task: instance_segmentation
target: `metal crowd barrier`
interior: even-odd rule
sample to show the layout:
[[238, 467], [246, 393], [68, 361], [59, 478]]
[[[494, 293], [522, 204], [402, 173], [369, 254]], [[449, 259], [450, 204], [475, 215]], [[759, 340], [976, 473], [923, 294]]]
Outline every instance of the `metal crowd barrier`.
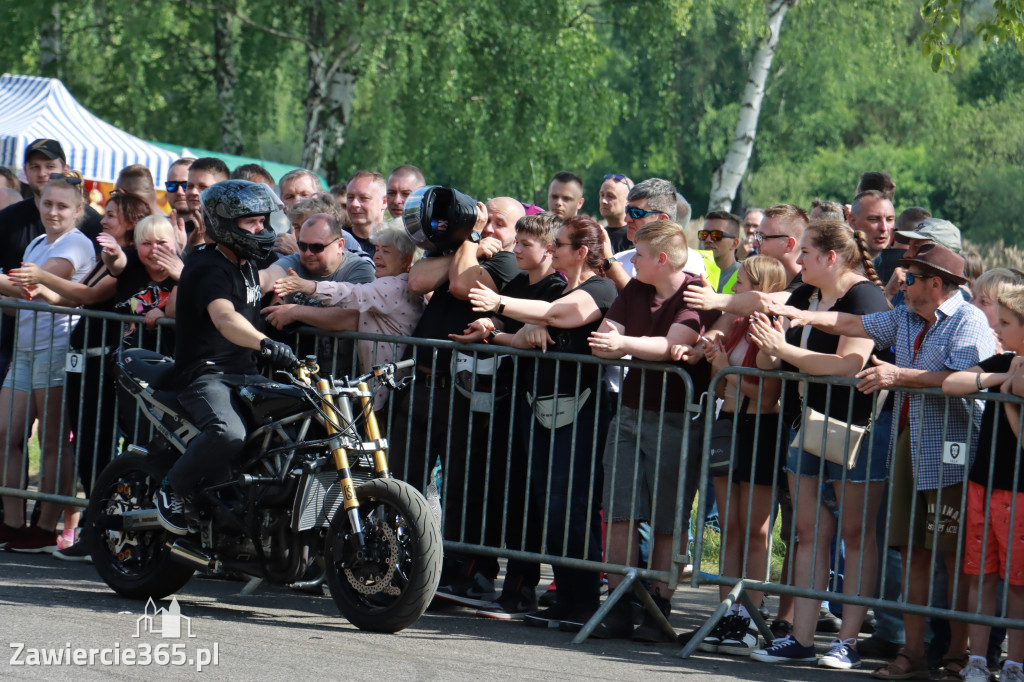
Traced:
[[[660, 580], [675, 588], [681, 568], [691, 561], [686, 542], [690, 511], [683, 499], [698, 486], [702, 501], [712, 494], [707, 484], [716, 401], [696, 401], [688, 372], [678, 365], [606, 360], [588, 356], [345, 332], [326, 332], [305, 328], [279, 334], [301, 354], [315, 353], [334, 376], [357, 373], [360, 363], [385, 361], [409, 354], [418, 361], [409, 388], [375, 404], [391, 438], [391, 465], [396, 475], [426, 491], [440, 507], [446, 552], [485, 561], [504, 558], [518, 570], [539, 570], [540, 562], [570, 569], [618, 574], [625, 577], [573, 642], [583, 641], [617, 601], [631, 591], [668, 632], [672, 630], [639, 580]], [[83, 497], [57, 494], [51, 483], [75, 471], [86, 490], [118, 445], [147, 440], [138, 420], [122, 415], [123, 434], [104, 421], [122, 408], [116, 392], [99, 389], [110, 379], [110, 367], [101, 361], [141, 317], [54, 307], [15, 301], [0, 301], [0, 309], [37, 310], [39, 314], [64, 313], [84, 317], [83, 324], [102, 325], [99, 343], [82, 353], [83, 370], [64, 392], [59, 411], [47, 403], [41, 413], [18, 415], [26, 429], [38, 417], [41, 433], [52, 426], [79, 432], [71, 455], [59, 457], [46, 489], [27, 490], [28, 448], [23, 448], [20, 467], [12, 459], [25, 443], [0, 442], [3, 461], [0, 494], [79, 506], [88, 504]], [[622, 372], [643, 372], [641, 396], [653, 381], [659, 456], [700, 465], [679, 467], [678, 480], [654, 486], [657, 495], [671, 494], [674, 505], [671, 564], [667, 570], [654, 568], [652, 546], [645, 560], [617, 564], [605, 560], [603, 552], [612, 535], [603, 515], [615, 518], [617, 504], [632, 505], [641, 489], [634, 454], [641, 445], [605, 447], [609, 422], [623, 406], [622, 393], [607, 391], [609, 384], [621, 385]], [[940, 591], [929, 582], [927, 605], [882, 599], [887, 584], [907, 581], [910, 566], [894, 576], [881, 559], [875, 567], [859, 558], [853, 588], [843, 594], [794, 584], [794, 562], [779, 582], [768, 579], [764, 567], [751, 567], [746, 536], [723, 527], [721, 553], [741, 545], [742, 563], [733, 576], [702, 563], [705, 504], [698, 505], [691, 586], [720, 585], [731, 591], [679, 655], [688, 656], [736, 599], [743, 601], [762, 634], [771, 635], [746, 592], [763, 592], [1013, 628], [1024, 628], [1024, 620], [933, 604]], [[795, 382], [826, 385], [828, 400], [854, 390], [855, 380], [730, 367], [712, 377], [710, 396], [728, 376], [758, 378], [757, 412], [764, 408], [763, 381], [776, 378], [783, 382], [782, 412], [788, 411], [786, 387]], [[531, 403], [547, 378], [554, 377], [554, 393], [577, 396], [589, 391], [583, 410], [568, 418], [555, 440], [537, 439], [544, 431]], [[783, 420], [763, 420], [759, 414], [751, 427], [755, 440], [764, 428], [775, 447], [754, 457], [772, 457], [771, 496], [777, 497], [787, 476], [780, 470], [792, 435]], [[843, 469], [834, 502], [823, 486], [824, 464], [816, 462], [818, 477], [800, 476], [796, 486], [814, 485], [816, 527], [831, 504], [838, 509], [835, 526], [843, 528], [845, 498], [851, 491]], [[663, 438], [662, 427], [669, 415], [660, 404], [669, 397], [686, 406], [680, 438]], [[890, 439], [868, 435], [861, 457], [890, 457]], [[950, 401], [937, 389], [899, 389], [944, 402], [940, 436], [945, 439]], [[73, 364], [66, 348], [51, 336], [35, 352]], [[624, 480], [627, 491], [602, 510], [603, 485]], [[1024, 403], [1014, 396], [969, 395], [972, 414], [987, 401]], [[852, 508], [860, 517], [860, 545], [877, 530], [867, 526], [868, 507]], [[896, 493], [891, 489], [881, 498], [879, 516], [890, 518]], [[168, 343], [174, 323], [163, 320], [152, 343]], [[82, 434], [115, 433], [111, 441], [89, 440], [90, 452], [81, 447]], [[718, 508], [726, 518], [737, 501], [731, 489]], [[669, 393], [665, 376], [676, 376], [683, 395]], [[970, 579], [956, 571], [950, 578], [955, 592]], [[966, 491], [955, 500], [941, 500], [957, 510], [965, 509]], [[877, 589], [862, 589], [869, 573], [877, 570]], [[748, 495], [744, 529], [751, 525], [752, 485]], [[888, 524], [879, 534], [880, 557], [888, 543]], [[794, 524], [782, 540], [792, 549], [797, 536]], [[0, 416], [9, 425], [16, 417], [8, 404]], [[937, 553], [930, 553], [931, 573], [942, 563]], [[690, 440], [691, 428], [702, 438], [698, 447]], [[503, 356], [497, 372], [488, 364], [497, 356]], [[819, 537], [814, 537], [812, 556], [819, 557]], [[961, 566], [963, 545], [959, 545], [954, 564]], [[827, 568], [838, 574], [838, 557]], [[728, 468], [729, 481], [736, 472], [734, 461]], [[1008, 603], [1005, 593], [1000, 603], [1004, 614]], [[451, 354], [463, 354], [453, 366]], [[631, 520], [630, 535], [639, 530]]]
[[[787, 488], [791, 501], [801, 494], [799, 486], [811, 486], [810, 492], [816, 496], [814, 507], [814, 528], [818, 529], [823, 514], [834, 514], [837, 535], [844, 524], [844, 514], [851, 512], [859, 514], [858, 525], [858, 547], [877, 542], [877, 561], [868, 566], [861, 551], [853, 572], [846, 562], [846, 573], [855, 572], [858, 578], [851, 584], [845, 580], [843, 592], [794, 584], [795, 555], [790, 551], [787, 571], [778, 582], [766, 578], [769, 564], [753, 566], [747, 561], [752, 549], [746, 531], [762, 519], [752, 519], [755, 486], [749, 486], [746, 499], [737, 500], [731, 484], [725, 499], [717, 499], [720, 518], [726, 518], [736, 504], [747, 512], [740, 525], [741, 533], [729, 532], [728, 523], [722, 523], [720, 558], [739, 544], [742, 561], [738, 570], [725, 574], [721, 565], [708, 566], [703, 563], [703, 533], [696, 534], [695, 561], [692, 583], [694, 587], [710, 584], [731, 588], [718, 607], [678, 654], [684, 658], [693, 653], [719, 620], [738, 600], [745, 605], [753, 621], [768, 642], [773, 637], [747, 593], [751, 591], [777, 595], [854, 605], [908, 614], [1016, 629], [1024, 628], [1024, 620], [981, 613], [981, 602], [973, 611], [956, 603], [957, 595], [964, 595], [963, 587], [980, 579], [961, 572], [964, 556], [964, 539], [957, 546], [952, 559], [956, 570], [947, 578], [954, 603], [943, 604], [947, 597], [936, 583], [935, 576], [943, 570], [941, 552], [928, 550], [929, 573], [932, 577], [927, 586], [927, 597], [922, 604], [907, 602], [907, 592], [914, 558], [911, 550], [909, 562], [895, 575], [890, 571], [884, 558], [893, 522], [914, 525], [919, 511], [913, 506], [905, 519], [894, 511], [894, 500], [899, 505], [901, 492], [888, 485], [891, 476], [896, 435], [886, 412], [894, 413], [891, 420], [897, 420], [903, 395], [920, 394], [923, 400], [933, 401], [942, 418], [926, 423], [923, 418], [918, 425], [917, 443], [926, 436], [947, 442], [952, 401], [964, 400], [969, 413], [967, 443], [976, 442], [981, 413], [986, 403], [1023, 405], [1024, 400], [1012, 395], [981, 393], [960, 397], [945, 396], [939, 388], [896, 388], [881, 410], [877, 404], [872, 407], [872, 424], [884, 425], [883, 429], [873, 429], [865, 436], [859, 457], [885, 458], [885, 493], [880, 497], [878, 513], [879, 523], [872, 527], [867, 521], [870, 515], [866, 504], [850, 509], [844, 504], [846, 496], [864, 492], [854, 488], [855, 483], [848, 480], [846, 467], [841, 467], [837, 485], [827, 486], [824, 459], [805, 452], [799, 457], [808, 458], [813, 474], [794, 477], [797, 489], [792, 488], [783, 469], [786, 463], [788, 443], [807, 445], [782, 419], [771, 419], [765, 414], [768, 403], [764, 395], [766, 378], [782, 380], [781, 412], [807, 412], [786, 388], [798, 383], [825, 385], [827, 404], [839, 396], [855, 392], [856, 379], [814, 376], [805, 374], [730, 367], [719, 372], [712, 378], [709, 394], [713, 396], [730, 375], [738, 382], [752, 376], [757, 382], [755, 438], [763, 427], [774, 433], [774, 451], [754, 450], [754, 460], [767, 457], [774, 472], [769, 493], [773, 501], [785, 500], [782, 492]], [[963, 484], [963, 490], [950, 499], [938, 494], [937, 507], [944, 510], [949, 518], [959, 524], [962, 539], [965, 535], [968, 466], [954, 476], [947, 464], [940, 464], [938, 476], [939, 486]], [[714, 401], [709, 401], [705, 422], [700, 479], [702, 496], [715, 494], [708, 485], [715, 406]], [[819, 544], [830, 541], [815, 533], [810, 554], [813, 558], [808, 573], [820, 577], [825, 571], [818, 561], [829, 552]], [[1024, 551], [1024, 541], [1012, 537], [1006, 557], [1000, 560], [1000, 569], [1008, 573], [1012, 558]], [[729, 462], [725, 481], [733, 481], [737, 475], [736, 431], [734, 427]], [[997, 551], [988, 542], [990, 518], [986, 515], [981, 553], [983, 566], [986, 558]], [[835, 551], [827, 566], [829, 577], [841, 574], [839, 542], [837, 537]], [[791, 551], [797, 541], [797, 525], [794, 521], [781, 539]], [[899, 600], [880, 598], [892, 583], [902, 588]], [[995, 457], [997, 433], [993, 433], [989, 451], [974, 453], [976, 457]], [[942, 528], [942, 520], [926, 532], [934, 543]], [[1004, 591], [998, 605], [1000, 613], [1007, 614], [1008, 591]], [[705, 520], [704, 505], [699, 506], [696, 528], [702, 530]], [[1018, 479], [1023, 464], [1018, 454], [1014, 467], [1014, 482]], [[984, 499], [991, 499], [993, 480], [990, 471]], [[1024, 513], [1014, 501], [1010, 510], [1011, 516]], [[909, 548], [924, 549], [910, 534]], [[1000, 580], [998, 573], [982, 576], [983, 581]], [[840, 434], [844, 447], [849, 447], [849, 432]], [[916, 462], [920, 462], [920, 447], [910, 453]], [[853, 410], [852, 401], [847, 401], [847, 422]], [[912, 481], [916, 490], [918, 475], [916, 468]], [[876, 583], [873, 589], [864, 589], [865, 584]], [[765, 562], [772, 560], [769, 547]], [[962, 454], [951, 448], [950, 456]], [[1014, 439], [1020, 447], [1020, 436]], [[785, 405], [788, 392], [790, 405]]]

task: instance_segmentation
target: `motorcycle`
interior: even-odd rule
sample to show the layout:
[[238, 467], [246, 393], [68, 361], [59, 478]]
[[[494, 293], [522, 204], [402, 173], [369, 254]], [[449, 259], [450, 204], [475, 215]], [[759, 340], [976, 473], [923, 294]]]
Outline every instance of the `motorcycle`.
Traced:
[[396, 632], [414, 623], [426, 609], [440, 580], [442, 541], [438, 522], [424, 498], [414, 487], [391, 476], [387, 461], [388, 441], [381, 435], [372, 407], [373, 386], [401, 387], [394, 374], [412, 362], [379, 365], [366, 375], [340, 381], [319, 372], [315, 356], [308, 357], [293, 371], [274, 374], [288, 379], [240, 387], [235, 392], [250, 427], [243, 455], [223, 482], [204, 488], [196, 497], [188, 535], [171, 535], [160, 525], [152, 499], [169, 469], [198, 431], [187, 419], [177, 401], [177, 391], [164, 390], [174, 372], [173, 360], [142, 348], [120, 352], [115, 374], [119, 386], [150, 425], [153, 434], [146, 445], [129, 444], [98, 476], [87, 512], [93, 562], [102, 579], [117, 593], [128, 598], [163, 598], [183, 588], [196, 570], [214, 574], [241, 574], [284, 585], [295, 583], [320, 566], [338, 611], [358, 628], [378, 632]]

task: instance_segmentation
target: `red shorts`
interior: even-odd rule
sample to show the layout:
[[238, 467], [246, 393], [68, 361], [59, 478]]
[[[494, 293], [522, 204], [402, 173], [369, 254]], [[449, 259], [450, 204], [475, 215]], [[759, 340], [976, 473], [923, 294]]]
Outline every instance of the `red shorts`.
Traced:
[[[1024, 493], [1016, 493], [1016, 509], [1013, 509], [1014, 496], [1011, 490], [993, 490], [988, 510], [985, 505], [985, 488], [972, 481], [968, 482], [964, 564], [963, 571], [969, 575], [997, 573], [1011, 585], [1024, 585]], [[1010, 554], [1009, 575], [1005, 575], [1008, 550]], [[981, 557], [983, 541], [985, 545], [985, 557]], [[1015, 513], [1011, 528], [1011, 511]], [[988, 526], [986, 535], [986, 521]]]

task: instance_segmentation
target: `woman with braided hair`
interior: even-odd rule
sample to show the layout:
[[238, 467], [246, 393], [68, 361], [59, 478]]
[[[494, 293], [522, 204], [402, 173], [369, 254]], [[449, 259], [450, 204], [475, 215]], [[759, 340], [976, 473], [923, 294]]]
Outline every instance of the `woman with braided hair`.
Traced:
[[[888, 470], [887, 452], [871, 452], [871, 437], [864, 437], [853, 469], [825, 460], [803, 448], [813, 447], [797, 436], [801, 421], [812, 409], [843, 422], [864, 426], [870, 423], [876, 396], [861, 394], [852, 388], [816, 383], [786, 382], [783, 421], [793, 426], [786, 468], [795, 511], [796, 535], [792, 582], [797, 587], [824, 590], [829, 580], [829, 545], [838, 522], [846, 553], [843, 593], [870, 596], [874, 594], [877, 558], [874, 528]], [[799, 263], [804, 284], [793, 292], [786, 306], [801, 310], [838, 311], [861, 315], [889, 309], [869, 256], [865, 235], [832, 218], [810, 221], [802, 238]], [[781, 321], [756, 313], [750, 321], [751, 340], [759, 347], [758, 366], [817, 375], [851, 377], [883, 356], [871, 340], [830, 334], [808, 327], [785, 330]], [[771, 647], [753, 652], [750, 657], [763, 662], [815, 661], [814, 638], [821, 601], [797, 597], [792, 635], [776, 640]], [[821, 666], [844, 669], [861, 665], [856, 650], [857, 637], [867, 609], [862, 606], [845, 604], [841, 628], [828, 653], [817, 661]]]

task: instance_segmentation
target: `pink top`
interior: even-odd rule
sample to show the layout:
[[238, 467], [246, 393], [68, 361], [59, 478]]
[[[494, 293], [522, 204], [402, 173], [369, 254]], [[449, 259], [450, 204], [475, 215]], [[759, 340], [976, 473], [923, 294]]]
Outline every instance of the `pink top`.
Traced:
[[[318, 282], [314, 298], [345, 309], [358, 310], [360, 314], [357, 331], [365, 333], [404, 336], [411, 335], [423, 312], [425, 305], [423, 297], [409, 291], [407, 272], [399, 275], [382, 277], [370, 283]], [[405, 351], [405, 344], [378, 343], [371, 340], [359, 340], [357, 344], [357, 359], [360, 372], [368, 372], [373, 365], [389, 362], [402, 357]], [[380, 409], [386, 398], [386, 390], [378, 393], [375, 399], [375, 408]]]

